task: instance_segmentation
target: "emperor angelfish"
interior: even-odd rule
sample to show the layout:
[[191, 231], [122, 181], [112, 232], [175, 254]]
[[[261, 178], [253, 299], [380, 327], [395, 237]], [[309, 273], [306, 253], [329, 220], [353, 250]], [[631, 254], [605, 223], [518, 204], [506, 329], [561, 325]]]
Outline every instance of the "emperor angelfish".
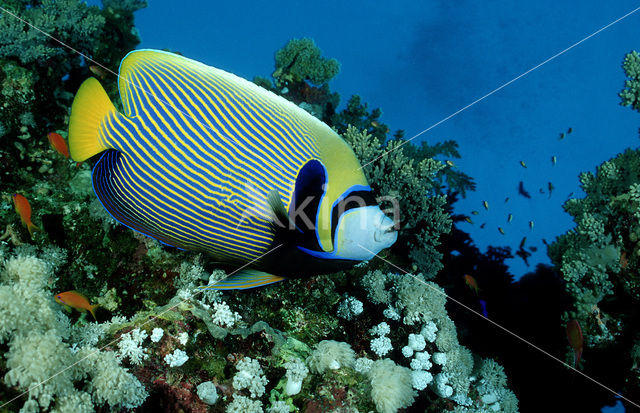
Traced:
[[175, 54], [153, 50], [138, 50], [129, 53], [120, 64], [118, 85], [124, 113], [118, 112], [97, 79], [89, 78], [80, 86], [72, 106], [69, 129], [70, 155], [77, 163], [103, 152], [92, 171], [93, 189], [104, 207], [119, 222], [161, 242], [181, 249], [207, 252], [217, 260], [242, 268], [211, 287], [220, 289], [257, 287], [289, 278], [329, 273], [348, 268], [392, 245], [397, 239], [394, 223], [378, 206], [353, 151], [331, 128], [291, 102], [233, 74]]

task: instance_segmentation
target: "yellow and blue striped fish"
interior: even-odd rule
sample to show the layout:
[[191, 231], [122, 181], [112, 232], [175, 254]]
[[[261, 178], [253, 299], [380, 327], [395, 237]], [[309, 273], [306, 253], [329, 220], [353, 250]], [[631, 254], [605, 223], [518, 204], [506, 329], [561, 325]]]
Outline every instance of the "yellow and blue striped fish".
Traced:
[[79, 162], [103, 152], [92, 173], [94, 191], [108, 212], [122, 224], [174, 247], [207, 252], [218, 260], [239, 266], [252, 265], [216, 284], [211, 288], [251, 288], [293, 277], [335, 272], [367, 259], [393, 244], [397, 237], [393, 221], [384, 214], [376, 203], [353, 151], [340, 137], [325, 124], [292, 103], [240, 77], [181, 56], [156, 50], [137, 50], [129, 53], [120, 63], [118, 85], [125, 113], [118, 113], [97, 79], [89, 78], [81, 86], [73, 102], [69, 128], [70, 157]]

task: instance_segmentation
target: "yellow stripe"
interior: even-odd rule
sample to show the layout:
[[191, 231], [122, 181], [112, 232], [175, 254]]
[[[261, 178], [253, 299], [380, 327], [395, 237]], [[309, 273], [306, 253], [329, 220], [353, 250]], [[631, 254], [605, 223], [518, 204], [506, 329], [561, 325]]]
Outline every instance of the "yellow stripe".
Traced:
[[[168, 89], [181, 104], [176, 104], [165, 94], [163, 89], [159, 88], [168, 103], [175, 107], [179, 107], [183, 108], [191, 118], [187, 119], [183, 114], [183, 110], [177, 110], [181, 118], [189, 127], [194, 133], [198, 135], [205, 144], [218, 155], [218, 158], [222, 158], [227, 161], [227, 165], [231, 164], [231, 172], [235, 173], [232, 176], [216, 168], [221, 174], [229, 179], [227, 183], [235, 189], [238, 193], [242, 193], [244, 189], [242, 189], [231, 182], [236, 182], [239, 184], [244, 184], [244, 182], [233, 177], [241, 177], [246, 179], [246, 175], [242, 175], [240, 171], [250, 169], [258, 173], [252, 166], [247, 164], [236, 156], [232, 150], [229, 154], [236, 160], [244, 166], [242, 168], [234, 164], [221, 152], [209, 144], [208, 141], [215, 141], [215, 139], [212, 135], [208, 135], [209, 139], [202, 137], [199, 132], [192, 127], [191, 121], [195, 121], [199, 123], [196, 119], [194, 114], [187, 108], [179, 97], [174, 93], [172, 88], [165, 83]], [[206, 153], [205, 149], [201, 146], [194, 139], [189, 139], [190, 142], [204, 153]], [[181, 127], [181, 130], [188, 139], [191, 134], [186, 132]], [[207, 164], [212, 165], [212, 164], [207, 162]]]
[[[136, 160], [136, 158], [141, 159], [147, 166], [148, 164], [123, 136], [118, 134], [121, 138], [121, 141], [125, 143], [129, 146], [130, 152], [136, 156], [127, 157], [126, 154], [124, 158], [129, 166], [129, 161], [134, 163], [138, 171], [153, 170], [153, 168], [143, 168]], [[159, 181], [153, 176], [147, 174], [151, 180], [169, 192], [186, 201], [196, 209], [200, 210], [199, 206], [184, 198], [179, 196], [172, 190]], [[143, 182], [155, 191], [160, 192], [157, 186], [152, 184], [137, 173], [135, 169], [131, 168], [132, 172], [136, 175], [136, 178]], [[185, 205], [182, 205], [186, 210], [191, 212], [195, 215], [191, 218], [195, 221], [195, 216], [198, 216], [202, 219], [206, 220], [210, 218]], [[161, 203], [171, 209], [177, 209], [157, 198], [156, 199]], [[223, 217], [218, 217], [231, 225], [235, 225], [237, 222], [228, 221]], [[120, 124], [119, 119], [115, 118], [113, 119]], [[134, 178], [130, 177], [131, 182], [135, 182]], [[115, 134], [117, 129], [112, 129]], [[219, 209], [219, 205], [215, 208]]]
[[[158, 128], [160, 133], [162, 133], [163, 137], [187, 159], [192, 159], [192, 157], [187, 155], [184, 151], [180, 150], [179, 147], [173, 144], [177, 139], [183, 146], [189, 150], [189, 152], [203, 163], [209, 166], [221, 175], [226, 177], [234, 182], [242, 183], [226, 172], [218, 167], [218, 166], [206, 160], [190, 147], [193, 145], [200, 149], [202, 153], [207, 153], [197, 142], [196, 140], [190, 139], [191, 134], [184, 130], [173, 116], [167, 111], [169, 117], [176, 122], [183, 136], [189, 140], [189, 144], [185, 143], [180, 137], [180, 134], [176, 133], [170, 137], [166, 135], [166, 133]], [[188, 126], [189, 125], [192, 132], [198, 135], [204, 141], [203, 137], [192, 127], [190, 122], [183, 116], [180, 110], [176, 111]], [[175, 107], [179, 107], [165, 94], [163, 89], [158, 87], [166, 101]], [[231, 169], [236, 170], [240, 169], [238, 166], [229, 161], [229, 159], [222, 154], [218, 152], [216, 152], [228, 162], [227, 165], [231, 163]], [[164, 102], [151, 102], [148, 98], [147, 100], [152, 108], [156, 108], [156, 103], [164, 108], [165, 106]], [[164, 117], [160, 115], [158, 111], [154, 109], [154, 112], [164, 121], [164, 125], [172, 130], [166, 122]], [[228, 181], [227, 183], [237, 190], [241, 188]], [[157, 142], [166, 148], [160, 141]], [[213, 171], [209, 170], [207, 171], [210, 173]], [[214, 140], [212, 136], [210, 140]], [[226, 170], [230, 170], [228, 166]], [[153, 122], [156, 126], [158, 125], [154, 122]], [[209, 183], [210, 180], [206, 179]], [[196, 174], [200, 176], [202, 174]], [[221, 185], [217, 184], [215, 185], [219, 186]], [[145, 73], [149, 73], [145, 71]], [[148, 83], [144, 82], [148, 85]]]
[[[282, 128], [287, 137], [293, 144], [294, 150], [300, 155], [302, 159], [308, 160], [315, 157], [317, 150], [314, 146], [310, 146], [314, 139], [308, 132], [305, 132], [300, 123], [291, 113], [291, 108], [281, 105], [273, 99], [264, 99], [261, 94], [249, 89], [235, 87], [233, 83], [227, 80], [223, 75], [218, 78], [213, 78], [220, 83], [231, 89], [246, 100], [258, 103], [261, 109], [260, 111], [254, 103], [253, 107], [254, 111], [267, 125], [272, 125], [271, 121], [280, 125], [289, 125], [289, 129], [282, 126]], [[307, 152], [302, 154], [299, 150], [299, 145], [303, 145]], [[291, 134], [290, 129], [294, 131], [294, 135]], [[269, 91], [264, 91], [264, 95]], [[265, 118], [269, 118], [271, 122]], [[270, 110], [263, 110], [268, 108]], [[295, 108], [301, 110], [300, 108]]]
[[[148, 127], [147, 122], [143, 122], [141, 116], [140, 118], [142, 127], [146, 130], [147, 134], [139, 133], [138, 137], [148, 144], [149, 147], [159, 146], [165, 150], [173, 160], [179, 163], [181, 167], [178, 167], [160, 152], [155, 153], [165, 162], [157, 163], [164, 171], [178, 181], [183, 183], [188, 187], [206, 199], [214, 199], [187, 182], [187, 180], [193, 182], [190, 176], [181, 171], [187, 169], [195, 174], [196, 172], [175, 155], [164, 143], [162, 139], [155, 139], [152, 143], [147, 137], [153, 137], [157, 138], [156, 134]], [[146, 108], [149, 107], [154, 108], [154, 105], [147, 99], [149, 105], [142, 105], [142, 112], [146, 114], [146, 118], [155, 128], [155, 132], [159, 133], [168, 141], [173, 142], [156, 122]], [[202, 177], [206, 182], [215, 187], [224, 188], [220, 185], [215, 183], [198, 173], [197, 175]], [[174, 145], [173, 147], [186, 158], [191, 158], [185, 154], [183, 150]], [[155, 159], [147, 150], [143, 144], [139, 147], [144, 151], [146, 155]], [[170, 169], [178, 171], [182, 177], [187, 179], [181, 179], [174, 173]], [[154, 110], [160, 119], [165, 120], [158, 112]], [[150, 90], [149, 85], [145, 81], [146, 90]], [[142, 102], [142, 97], [138, 94], [138, 100]], [[169, 127], [164, 121], [163, 126]], [[170, 168], [163, 167], [166, 165], [172, 166]], [[147, 163], [149, 167], [155, 170], [151, 165]], [[141, 85], [140, 79], [137, 79]], [[220, 199], [215, 198], [217, 202]], [[210, 188], [208, 192], [212, 192]]]
[[[176, 83], [176, 89], [180, 90], [189, 102], [206, 122], [218, 135], [224, 139], [233, 139], [242, 149], [238, 148], [236, 152], [240, 154], [248, 152], [255, 153], [242, 142], [235, 137], [219, 119], [214, 112], [211, 111], [210, 106], [214, 106], [220, 115], [235, 131], [239, 133], [221, 112], [215, 101], [208, 100], [208, 104], [187, 84], [185, 79], [185, 82], [180, 82], [192, 93], [187, 93]], [[247, 164], [244, 165], [251, 168], [254, 172], [262, 176], [266, 182], [270, 182], [277, 185], [273, 180], [266, 177], [263, 173], [264, 171], [280, 182], [279, 188], [283, 191], [291, 184], [282, 180], [280, 176], [273, 174], [270, 169], [257, 170]], [[207, 96], [207, 93], [197, 86], [200, 79], [189, 76], [194, 80], [191, 84], [204, 95]], [[223, 132], [221, 133], [208, 119], [213, 119]], [[250, 140], [245, 141], [251, 146], [259, 150]], [[210, 116], [206, 116], [201, 109], [203, 106]], [[196, 98], [201, 105], [197, 104], [192, 100], [192, 96]], [[282, 162], [279, 160], [275, 162], [269, 162], [278, 165]], [[264, 159], [264, 156], [258, 156], [258, 159]]]
[[[164, 212], [168, 216], [158, 217], [162, 222], [162, 227], [168, 228], [185, 230], [183, 224], [169, 217], [174, 217], [174, 214], [158, 204], [159, 203], [169, 208], [177, 211], [177, 209], [165, 203], [143, 187], [135, 185], [129, 185], [130, 189], [128, 191], [116, 173], [116, 178], [120, 184], [120, 193], [127, 197], [129, 201], [134, 205], [139, 204], [139, 199], [144, 199], [147, 203], [152, 205], [160, 211]], [[208, 231], [201, 227], [197, 226], [198, 231], [190, 234], [196, 239], [202, 242], [199, 246], [204, 247], [217, 242], [213, 237], [209, 237], [205, 234], [210, 234], [216, 238], [223, 238], [221, 235]], [[120, 172], [125, 174], [130, 183], [136, 182], [129, 173], [129, 168], [135, 175], [135, 170], [131, 167], [126, 156], [123, 161], [127, 164], [128, 168], [123, 168]], [[164, 234], [171, 234], [169, 238], [184, 239], [183, 244], [197, 245], [175, 232], [164, 230]], [[229, 246], [236, 246], [248, 250], [253, 249], [249, 246], [243, 245], [236, 242], [231, 239], [225, 239], [222, 245]], [[261, 243], [256, 240], [249, 241], [257, 245], [253, 245], [257, 254], [260, 251], [259, 246]], [[140, 191], [147, 193], [152, 198], [159, 202], [157, 203], [143, 195]], [[129, 197], [129, 191], [134, 192], [139, 198], [133, 198]], [[239, 254], [251, 254], [246, 252], [236, 249], [231, 249]], [[269, 239], [262, 244], [266, 248], [270, 246]], [[186, 220], [194, 224], [196, 223], [192, 220]]]

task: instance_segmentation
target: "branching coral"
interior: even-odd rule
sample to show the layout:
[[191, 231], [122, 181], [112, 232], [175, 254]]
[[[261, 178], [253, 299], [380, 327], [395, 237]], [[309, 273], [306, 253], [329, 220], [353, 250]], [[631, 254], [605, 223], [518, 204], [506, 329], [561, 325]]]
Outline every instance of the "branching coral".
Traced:
[[286, 86], [290, 82], [298, 82], [307, 80], [316, 85], [322, 85], [337, 75], [340, 69], [339, 62], [335, 59], [327, 59], [321, 57], [321, 52], [315, 44], [313, 40], [308, 38], [290, 40], [285, 47], [277, 51], [275, 57], [276, 69], [273, 75], [277, 86], [282, 87]]
[[[574, 219], [577, 226], [558, 238], [549, 248], [549, 255], [566, 281], [566, 288], [573, 298], [573, 309], [564, 315], [564, 322], [575, 318], [581, 326], [586, 348], [603, 350], [617, 348], [616, 354], [629, 354], [635, 339], [634, 326], [640, 322], [635, 310], [640, 304], [640, 280], [637, 275], [640, 253], [640, 204], [638, 194], [640, 179], [640, 151], [629, 149], [599, 166], [595, 174], [588, 172], [580, 175], [580, 180], [586, 195], [583, 199], [569, 199], [563, 207]], [[583, 363], [588, 372], [589, 366], [589, 357], [585, 356]], [[635, 372], [629, 371], [626, 377], [636, 377]], [[624, 377], [626, 373], [620, 372], [616, 377]], [[567, 346], [568, 353], [572, 350]]]
[[625, 88], [618, 94], [621, 98], [621, 104], [624, 106], [630, 106], [635, 110], [640, 111], [640, 56], [636, 51], [632, 51], [626, 55], [622, 65], [626, 75], [629, 79], [625, 81]]
[[374, 190], [382, 199], [381, 205], [392, 214], [402, 214], [394, 218], [401, 220], [403, 229], [394, 248], [409, 251], [409, 257], [427, 279], [433, 278], [442, 267], [440, 263], [441, 253], [436, 250], [440, 235], [450, 231], [451, 219], [445, 211], [446, 200], [444, 196], [435, 195], [435, 176], [445, 165], [428, 157], [417, 161], [406, 156], [399, 141], [391, 141], [383, 149], [380, 142], [365, 131], [361, 132], [351, 126], [343, 136], [352, 147], [363, 167], [363, 171]]

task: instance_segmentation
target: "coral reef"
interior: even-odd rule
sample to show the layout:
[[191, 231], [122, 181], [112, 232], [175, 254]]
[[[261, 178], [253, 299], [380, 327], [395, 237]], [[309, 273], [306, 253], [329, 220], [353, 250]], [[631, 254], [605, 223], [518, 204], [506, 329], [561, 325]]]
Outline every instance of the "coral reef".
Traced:
[[[637, 275], [640, 229], [638, 225], [640, 202], [640, 151], [628, 149], [623, 153], [599, 166], [596, 173], [586, 172], [580, 175], [581, 187], [587, 195], [581, 199], [568, 199], [563, 208], [575, 219], [576, 227], [560, 237], [549, 248], [549, 255], [564, 277], [567, 290], [573, 298], [573, 308], [563, 317], [564, 323], [573, 318], [580, 323], [587, 348], [591, 351], [618, 349], [620, 355], [625, 353], [628, 381], [638, 383], [639, 376], [629, 355], [633, 346], [639, 342], [633, 326], [640, 322], [635, 308], [640, 304], [640, 280]], [[583, 357], [581, 365], [589, 372], [589, 354]], [[572, 356], [567, 348], [567, 361]], [[626, 394], [632, 393], [630, 386]]]
[[[384, 206], [401, 211], [401, 237], [394, 248], [383, 253], [383, 260], [372, 260], [345, 273], [296, 279], [248, 292], [221, 292], [196, 288], [226, 277], [225, 270], [207, 256], [171, 249], [115, 223], [92, 194], [90, 174], [91, 160], [78, 167], [49, 149], [43, 136], [54, 130], [65, 137], [72, 94], [82, 79], [90, 76], [92, 63], [45, 39], [21, 23], [7, 18], [0, 20], [0, 85], [4, 105], [0, 113], [0, 134], [5, 144], [0, 151], [0, 172], [2, 176], [0, 223], [11, 228], [0, 242], [0, 343], [6, 352], [0, 366], [0, 400], [15, 399], [10, 407], [26, 411], [159, 410], [194, 412], [393, 411], [411, 406], [426, 406], [427, 411], [482, 411], [487, 405], [508, 412], [517, 412], [517, 400], [507, 388], [507, 379], [497, 362], [476, 357], [459, 343], [455, 325], [448, 315], [442, 288], [432, 281], [442, 268], [440, 240], [452, 227], [446, 195], [472, 189], [472, 179], [433, 157], [459, 157], [454, 142], [419, 147], [401, 140], [402, 133], [387, 142], [388, 127], [379, 121], [381, 110], [371, 111], [355, 96], [341, 113], [335, 113], [340, 99], [327, 85], [340, 68], [334, 59], [325, 59], [310, 39], [294, 40], [276, 54], [275, 81], [255, 80], [307, 109], [341, 132], [365, 167], [365, 173]], [[106, 0], [102, 9], [72, 0], [59, 2], [15, 0], [6, 5], [15, 13], [60, 35], [107, 68], [115, 70], [122, 56], [138, 43], [132, 14], [146, 3], [134, 0]], [[99, 303], [96, 323], [84, 313], [67, 312], [53, 300], [55, 293], [80, 288], [92, 303]], [[31, 238], [11, 207], [11, 193], [23, 192], [31, 203], [34, 222], [45, 230]], [[108, 73], [103, 82], [112, 97], [118, 87]], [[412, 270], [412, 274], [401, 274], [388, 263]], [[602, 250], [603, 261], [612, 251]]]
[[[23, 169], [36, 170], [41, 174], [53, 174], [55, 170], [52, 165], [46, 134], [55, 130], [66, 138], [66, 122], [73, 95], [82, 81], [92, 75], [91, 66], [97, 67], [95, 63], [81, 56], [78, 52], [105, 67], [99, 69], [115, 81], [115, 76], [105, 70], [117, 71], [124, 50], [130, 50], [140, 42], [133, 24], [133, 12], [147, 5], [143, 0], [117, 0], [105, 1], [102, 9], [78, 0], [44, 1], [11, 0], [3, 3], [3, 7], [19, 18], [4, 13], [0, 23], [0, 136], [18, 136], [12, 145], [4, 145], [0, 153], [0, 172], [15, 171], [18, 161]], [[39, 28], [65, 44], [73, 45], [74, 51], [44, 35]], [[108, 90], [115, 98], [117, 87], [113, 81]]]

